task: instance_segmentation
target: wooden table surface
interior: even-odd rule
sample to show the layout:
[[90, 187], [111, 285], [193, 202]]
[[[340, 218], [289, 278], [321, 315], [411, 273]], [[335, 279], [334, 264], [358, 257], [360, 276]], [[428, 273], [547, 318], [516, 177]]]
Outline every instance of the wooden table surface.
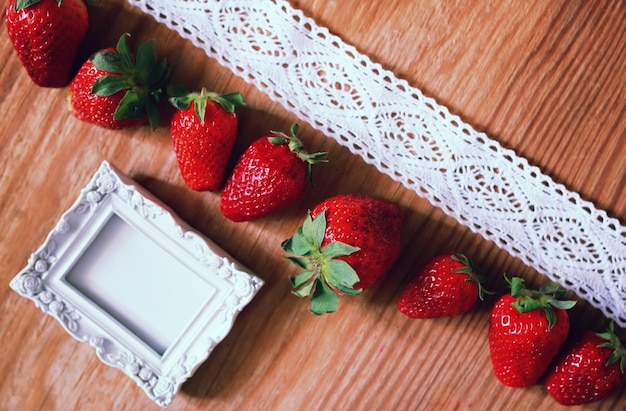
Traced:
[[[523, 276], [531, 286], [547, 279], [479, 236], [304, 123], [300, 136], [311, 149], [328, 151], [331, 163], [318, 166], [315, 185], [300, 202], [280, 214], [249, 223], [231, 223], [219, 214], [219, 193], [198, 193], [185, 188], [171, 146], [166, 114], [155, 132], [146, 127], [113, 132], [74, 120], [66, 107], [63, 89], [41, 89], [31, 83], [11, 47], [3, 21], [0, 36], [0, 256], [0, 410], [159, 410], [128, 376], [99, 362], [92, 347], [73, 340], [56, 321], [7, 287], [104, 159], [108, 160], [142, 184], [194, 227], [208, 236], [266, 281], [264, 288], [238, 318], [231, 332], [182, 388], [168, 409], [175, 410], [505, 410], [533, 410], [560, 409], [540, 384], [526, 389], [505, 388], [493, 377], [488, 350], [487, 331], [490, 308], [502, 291], [502, 273]], [[623, 0], [605, 1], [537, 0], [520, 1], [360, 0], [292, 0], [293, 5], [458, 114], [466, 121], [514, 150], [554, 178], [621, 221], [626, 221], [626, 4]], [[404, 209], [403, 253], [395, 268], [376, 286], [357, 297], [341, 298], [339, 312], [321, 317], [310, 315], [306, 302], [292, 295], [287, 277], [296, 272], [282, 256], [280, 242], [291, 235], [309, 209], [324, 198], [346, 192], [389, 198]], [[122, 32], [132, 33], [131, 46], [153, 37], [160, 56], [167, 58], [173, 69], [173, 81], [220, 91], [241, 91], [249, 104], [239, 112], [241, 126], [234, 155], [240, 153], [250, 141], [271, 129], [285, 130], [299, 119], [166, 28], [121, 0], [90, 4], [92, 24], [84, 56], [100, 47], [113, 45]], [[430, 257], [448, 251], [466, 252], [489, 275], [489, 286], [498, 292], [464, 316], [435, 320], [411, 320], [398, 313], [395, 302], [406, 278]], [[571, 311], [573, 333], [608, 323], [602, 315], [583, 300]], [[626, 409], [625, 391], [584, 409]]]

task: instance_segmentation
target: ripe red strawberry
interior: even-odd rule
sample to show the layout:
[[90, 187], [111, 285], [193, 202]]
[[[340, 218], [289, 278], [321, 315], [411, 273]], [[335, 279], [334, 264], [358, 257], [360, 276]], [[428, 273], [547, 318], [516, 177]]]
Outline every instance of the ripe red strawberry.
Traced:
[[70, 81], [73, 74], [76, 56], [88, 30], [88, 10], [82, 0], [10, 0], [5, 12], [5, 19], [8, 35], [19, 58], [33, 82], [41, 87], [65, 87]]
[[237, 135], [238, 122], [235, 112], [235, 106], [244, 106], [244, 99], [240, 93], [223, 94], [211, 93], [204, 88], [198, 93], [191, 93], [183, 87], [169, 87], [170, 103], [179, 109], [173, 114], [170, 123], [170, 128], [174, 149], [183, 179], [189, 188], [198, 191], [216, 191], [221, 187], [229, 160]]
[[341, 195], [328, 199], [317, 205], [305, 219], [303, 224], [292, 237], [282, 243], [282, 249], [291, 255], [286, 258], [305, 270], [290, 279], [296, 295], [300, 297], [311, 297], [310, 311], [318, 315], [336, 311], [338, 303], [338, 295], [344, 294], [355, 295], [370, 287], [395, 264], [401, 250], [401, 228], [403, 215], [399, 207], [387, 200], [351, 195]]
[[579, 336], [566, 350], [561, 353], [546, 375], [545, 386], [550, 395], [559, 403], [563, 405], [579, 405], [599, 401], [615, 393], [626, 381], [626, 349], [616, 335], [613, 322], [611, 322], [608, 331], [604, 333], [596, 333], [589, 331]]
[[310, 154], [306, 152], [301, 142], [296, 136], [298, 129], [298, 124], [292, 124], [290, 136], [279, 132], [274, 132], [270, 135], [264, 136], [252, 142], [239, 159], [226, 183], [222, 193], [220, 207], [223, 215], [235, 222], [248, 221], [254, 220], [282, 209], [294, 203], [303, 193], [311, 176], [312, 165], [322, 161], [326, 153], [321, 152]]
[[548, 368], [567, 338], [569, 331], [569, 317], [566, 310], [574, 306], [575, 301], [563, 301], [559, 299], [564, 293], [555, 282], [543, 286], [538, 290], [531, 290], [523, 286], [523, 279], [515, 277], [507, 281], [511, 287], [511, 292], [501, 297], [496, 303], [492, 310], [489, 327], [489, 345], [492, 365], [495, 375], [502, 384], [513, 387], [525, 387], [535, 384]]
[[412, 318], [433, 318], [458, 315], [467, 311], [474, 306], [478, 298], [483, 299], [484, 290], [482, 286], [481, 279], [475, 272], [472, 261], [462, 254], [447, 254], [434, 257], [424, 266], [418, 270], [404, 287], [397, 303], [399, 311]]
[[148, 121], [153, 129], [158, 125], [159, 119], [158, 104], [163, 91], [163, 87], [169, 75], [169, 69], [165, 60], [158, 62], [152, 39], [139, 46], [136, 59], [128, 48], [126, 41], [128, 34], [122, 34], [115, 48], [107, 48], [94, 53], [91, 58], [84, 63], [68, 87], [68, 98], [73, 115], [78, 119], [109, 129], [120, 129], [140, 125]]

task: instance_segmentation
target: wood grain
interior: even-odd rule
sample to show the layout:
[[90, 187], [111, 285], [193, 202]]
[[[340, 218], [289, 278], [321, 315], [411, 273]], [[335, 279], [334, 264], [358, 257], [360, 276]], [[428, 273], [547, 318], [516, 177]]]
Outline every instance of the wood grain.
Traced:
[[[412, 321], [399, 314], [394, 303], [407, 276], [434, 254], [455, 250], [469, 254], [489, 275], [489, 287], [502, 293], [502, 273], [524, 276], [533, 285], [546, 279], [483, 239], [304, 123], [300, 134], [311, 149], [328, 151], [331, 162], [316, 169], [316, 186], [284, 213], [249, 223], [233, 224], [220, 216], [218, 193], [197, 193], [187, 189], [180, 178], [167, 127], [167, 106], [161, 126], [154, 132], [145, 127], [123, 131], [107, 131], [75, 120], [66, 108], [64, 91], [34, 87], [16, 57], [3, 26], [0, 38], [0, 204], [0, 278], [4, 286], [0, 288], [0, 410], [158, 410], [131, 379], [98, 361], [92, 348], [71, 339], [57, 322], [9, 289], [8, 284], [53, 227], [60, 214], [69, 207], [102, 160], [108, 160], [138, 180], [186, 220], [264, 278], [267, 285], [239, 317], [231, 333], [184, 386], [169, 410], [495, 410], [561, 410], [540, 385], [523, 390], [501, 386], [492, 374], [487, 343], [488, 316], [496, 294], [465, 315], [448, 319]], [[372, 58], [450, 108], [476, 128], [484, 131], [621, 221], [626, 221], [626, 5], [623, 1], [543, 0], [514, 1], [360, 0], [295, 0], [291, 3]], [[319, 318], [310, 315], [306, 303], [291, 295], [287, 277], [295, 272], [281, 256], [280, 242], [292, 234], [308, 209], [326, 197], [341, 193], [357, 193], [392, 199], [406, 211], [402, 256], [393, 271], [379, 284], [359, 297], [341, 299], [339, 312]], [[173, 33], [121, 0], [90, 3], [92, 26], [82, 56], [114, 43], [122, 32], [131, 32], [131, 47], [153, 37], [160, 56], [166, 57], [173, 68], [173, 81], [220, 91], [241, 91], [249, 104], [239, 112], [241, 125], [235, 155], [241, 152], [250, 141], [271, 129], [287, 130], [297, 118]], [[582, 300], [572, 312], [573, 333], [606, 323], [606, 319]], [[626, 394], [622, 393], [582, 409], [626, 409]]]

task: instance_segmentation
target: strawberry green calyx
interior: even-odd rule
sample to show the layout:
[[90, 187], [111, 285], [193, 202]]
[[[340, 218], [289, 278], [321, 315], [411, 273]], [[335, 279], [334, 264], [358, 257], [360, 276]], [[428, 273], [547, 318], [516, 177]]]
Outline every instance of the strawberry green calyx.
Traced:
[[274, 135], [270, 137], [270, 142], [277, 145], [288, 144], [290, 150], [297, 155], [298, 158], [307, 163], [308, 168], [306, 173], [309, 179], [313, 184], [312, 175], [312, 165], [322, 162], [327, 162], [328, 160], [324, 158], [327, 154], [327, 152], [308, 153], [305, 149], [301, 141], [297, 137], [296, 135], [299, 129], [299, 124], [295, 123], [290, 128], [290, 134], [289, 136], [282, 132], [269, 131]]
[[[26, 8], [35, 4], [39, 3], [41, 0], [17, 0], [14, 7], [15, 11], [18, 11]], [[62, 4], [63, 0], [57, 0], [57, 2], [60, 6]]]
[[613, 351], [611, 355], [604, 365], [609, 366], [615, 363], [619, 362], [619, 367], [622, 374], [626, 373], [626, 349], [617, 335], [616, 335], [614, 322], [611, 321], [606, 332], [601, 333], [597, 333], [597, 336], [607, 341], [597, 346], [607, 348]]
[[550, 330], [556, 322], [556, 315], [553, 308], [566, 310], [573, 308], [576, 302], [571, 300], [563, 300], [559, 299], [565, 294], [565, 290], [561, 289], [558, 283], [554, 282], [548, 283], [542, 286], [537, 290], [533, 290], [526, 288], [523, 284], [523, 279], [519, 277], [514, 277], [510, 279], [505, 276], [505, 280], [511, 289], [511, 296], [518, 299], [512, 304], [520, 313], [524, 313], [538, 309], [544, 310]]
[[96, 68], [111, 73], [101, 77], [93, 85], [91, 93], [101, 96], [110, 96], [118, 92], [127, 90], [114, 114], [114, 119], [118, 120], [134, 118], [140, 118], [147, 115], [151, 128], [156, 129], [159, 119], [158, 104], [170, 72], [166, 60], [158, 61], [153, 40], [149, 40], [139, 46], [136, 57], [133, 56], [128, 47], [126, 41], [130, 34], [124, 33], [117, 42], [116, 51], [105, 49], [94, 54], [91, 58], [91, 62]]
[[180, 110], [184, 110], [188, 109], [192, 102], [195, 104], [195, 112], [202, 125], [204, 122], [207, 102], [212, 101], [218, 102], [225, 112], [234, 113], [236, 106], [245, 106], [245, 101], [241, 93], [237, 92], [222, 94], [207, 91], [207, 89], [203, 87], [200, 92], [190, 92], [184, 85], [172, 85], [167, 88], [167, 93], [169, 97], [168, 101], [176, 108]]
[[359, 282], [359, 278], [355, 270], [346, 262], [336, 258], [349, 255], [360, 249], [342, 242], [334, 242], [322, 247], [326, 225], [325, 212], [321, 212], [313, 219], [309, 212], [303, 224], [292, 237], [284, 241], [281, 245], [284, 251], [291, 255], [285, 257], [305, 271], [290, 278], [291, 283], [294, 289], [293, 293], [300, 297], [311, 297], [310, 306], [310, 311], [317, 315], [336, 311], [338, 304], [338, 294], [358, 295], [362, 289], [355, 289], [354, 285]]
[[475, 266], [472, 260], [463, 254], [459, 253], [454, 253], [451, 258], [454, 260], [463, 264], [463, 267], [458, 269], [454, 270], [455, 273], [466, 274], [468, 277], [464, 280], [467, 282], [476, 282], [478, 289], [478, 295], [481, 301], [484, 301], [484, 294], [494, 294], [483, 287], [485, 280], [484, 276], [477, 274], [478, 271]]

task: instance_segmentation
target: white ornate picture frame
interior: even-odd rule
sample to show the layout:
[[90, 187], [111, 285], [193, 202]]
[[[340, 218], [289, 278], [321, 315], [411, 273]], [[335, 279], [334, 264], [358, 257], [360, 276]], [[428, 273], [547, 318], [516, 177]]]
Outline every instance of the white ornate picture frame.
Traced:
[[15, 276], [10, 285], [17, 293], [31, 300], [46, 313], [57, 319], [72, 337], [93, 347], [101, 361], [126, 373], [160, 406], [167, 407], [181, 386], [207, 358], [217, 344], [227, 336], [237, 315], [251, 300], [263, 284], [262, 280], [235, 261], [217, 245], [190, 227], [157, 199], [131, 179], [105, 161], [70, 209], [64, 213], [41, 247], [31, 255], [26, 267]]

